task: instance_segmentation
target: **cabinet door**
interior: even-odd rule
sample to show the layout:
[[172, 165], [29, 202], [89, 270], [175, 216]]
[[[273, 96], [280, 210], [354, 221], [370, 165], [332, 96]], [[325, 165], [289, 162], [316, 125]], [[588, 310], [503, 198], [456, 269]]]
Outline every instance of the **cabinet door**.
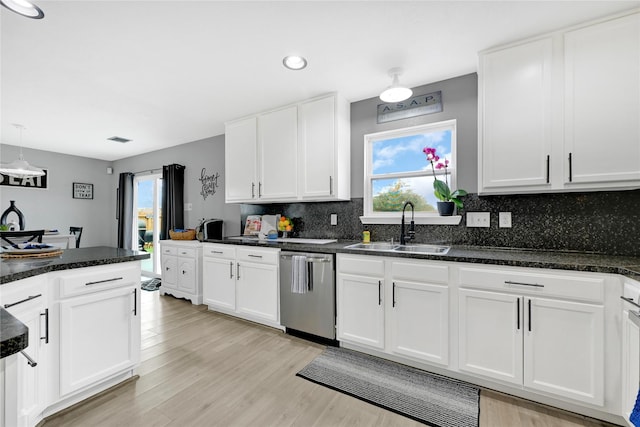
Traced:
[[276, 323], [279, 321], [278, 310], [279, 291], [278, 280], [278, 267], [275, 265], [237, 262], [236, 294], [237, 312], [262, 320], [265, 320]]
[[60, 302], [60, 395], [64, 395], [75, 391], [133, 367], [140, 360], [140, 338], [139, 291], [137, 283], [135, 287], [128, 287], [99, 292], [65, 300]]
[[525, 298], [527, 313], [524, 346], [524, 387], [551, 393], [596, 405], [604, 405], [604, 306], [539, 298]]
[[257, 152], [257, 119], [254, 117], [227, 124], [225, 128], [225, 194], [226, 202], [234, 202], [251, 201], [257, 198], [256, 166]]
[[570, 170], [565, 173], [565, 182], [586, 183], [621, 181], [629, 185], [637, 185], [640, 180], [640, 129], [637, 122], [640, 115], [640, 15], [636, 14], [569, 32], [565, 36], [565, 151], [567, 161], [571, 155]]
[[423, 283], [415, 283], [399, 281], [393, 281], [392, 286], [391, 333], [391, 352], [448, 366], [449, 331], [448, 326], [448, 287]]
[[211, 307], [229, 310], [235, 310], [236, 306], [236, 290], [235, 267], [235, 262], [231, 260], [204, 257], [203, 264], [203, 281], [204, 303]]
[[177, 271], [178, 279], [178, 287], [181, 291], [186, 292], [192, 294], [196, 294], [196, 285], [197, 281], [196, 272], [196, 260], [187, 258], [178, 258], [178, 267]]
[[337, 281], [337, 336], [339, 340], [368, 346], [379, 349], [384, 349], [384, 316], [383, 293], [383, 278], [368, 277], [345, 274], [339, 274]]
[[483, 189], [523, 187], [543, 187], [549, 185], [551, 145], [552, 71], [552, 40], [548, 38], [485, 54], [480, 57], [480, 92], [481, 184]]
[[178, 284], [178, 260], [176, 256], [164, 256], [164, 254], [161, 258], [162, 280], [162, 286], [168, 288], [177, 288]]
[[336, 124], [335, 97], [329, 97], [303, 103], [299, 107], [299, 134], [302, 167], [300, 181], [302, 198], [324, 198], [331, 197], [335, 190], [335, 177]]
[[463, 289], [459, 289], [459, 364], [460, 370], [514, 384], [521, 385], [523, 377], [523, 365], [522, 361], [523, 353], [523, 316], [521, 298], [514, 295]]
[[258, 119], [258, 133], [259, 149], [258, 156], [260, 175], [258, 186], [258, 198], [266, 200], [295, 200], [297, 196], [297, 167], [298, 163], [297, 110], [296, 106], [260, 115]]
[[622, 415], [628, 420], [635, 403], [638, 391], [638, 384], [640, 384], [640, 328], [633, 322], [629, 318], [629, 310], [623, 310], [622, 313], [622, 407]]
[[28, 426], [36, 425], [38, 417], [47, 405], [46, 394], [47, 375], [49, 371], [49, 366], [47, 356], [47, 331], [45, 326], [48, 313], [45, 309], [44, 304], [32, 304], [28, 303], [23, 306], [7, 310], [28, 327], [28, 347], [22, 350], [36, 362], [37, 366], [30, 366], [23, 355], [18, 353], [16, 363], [7, 369], [14, 369], [17, 373], [17, 388], [10, 393], [16, 393], [15, 398], [17, 405], [16, 412], [7, 408], [8, 419], [12, 420], [7, 425]]

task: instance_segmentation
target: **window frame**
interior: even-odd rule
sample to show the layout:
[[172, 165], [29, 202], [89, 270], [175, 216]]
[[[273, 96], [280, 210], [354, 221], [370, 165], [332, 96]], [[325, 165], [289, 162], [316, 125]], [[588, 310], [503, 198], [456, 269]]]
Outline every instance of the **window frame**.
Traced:
[[[373, 143], [379, 141], [445, 130], [451, 130], [451, 166], [447, 170], [450, 188], [456, 188], [457, 180], [457, 119], [452, 119], [443, 121], [367, 134], [364, 135], [364, 184], [363, 205], [364, 215], [359, 218], [363, 224], [400, 224], [402, 215], [398, 212], [374, 212], [372, 188], [374, 180], [422, 177], [434, 177], [425, 155], [424, 159], [425, 163], [429, 168], [422, 171], [398, 172], [373, 175]], [[447, 217], [439, 216], [438, 212], [420, 212], [416, 211], [414, 215], [415, 223], [420, 224], [458, 224], [462, 216], [456, 215]], [[444, 171], [436, 169], [436, 176], [440, 177], [444, 175]], [[416, 152], [416, 156], [425, 154]]]

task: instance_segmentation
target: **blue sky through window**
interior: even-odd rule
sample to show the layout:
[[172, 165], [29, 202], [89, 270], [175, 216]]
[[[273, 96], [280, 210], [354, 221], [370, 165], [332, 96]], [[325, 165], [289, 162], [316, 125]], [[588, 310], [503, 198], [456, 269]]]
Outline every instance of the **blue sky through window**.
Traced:
[[431, 167], [422, 151], [424, 147], [434, 147], [441, 160], [447, 158], [451, 163], [451, 130], [444, 130], [396, 138], [377, 141], [373, 142], [372, 147], [372, 167], [373, 175], [402, 172], [420, 171]]

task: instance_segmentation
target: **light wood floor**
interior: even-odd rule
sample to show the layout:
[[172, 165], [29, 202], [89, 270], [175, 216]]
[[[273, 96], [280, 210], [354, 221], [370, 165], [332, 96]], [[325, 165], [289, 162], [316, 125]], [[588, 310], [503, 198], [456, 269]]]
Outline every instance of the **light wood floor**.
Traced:
[[[272, 329], [208, 311], [205, 306], [194, 306], [182, 300], [159, 296], [159, 292], [142, 292], [142, 361], [139, 371], [140, 378], [105, 393], [45, 421], [44, 426], [258, 426], [422, 426], [412, 420], [299, 378], [294, 375], [322, 351], [323, 347]], [[487, 427], [535, 426], [540, 427], [607, 426], [603, 423], [497, 393], [483, 390], [481, 394], [480, 426]]]

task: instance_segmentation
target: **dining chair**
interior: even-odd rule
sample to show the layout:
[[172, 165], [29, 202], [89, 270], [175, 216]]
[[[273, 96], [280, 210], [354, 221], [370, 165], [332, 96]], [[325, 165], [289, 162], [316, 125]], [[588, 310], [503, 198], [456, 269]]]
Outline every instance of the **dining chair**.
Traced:
[[80, 242], [83, 229], [83, 227], [77, 227], [71, 226], [70, 229], [70, 234], [73, 234], [76, 238], [76, 248], [79, 248], [80, 246]]
[[0, 241], [4, 246], [5, 242], [14, 247], [19, 244], [31, 242], [36, 243], [42, 243], [42, 238], [44, 234], [44, 230], [23, 230], [21, 231], [0, 231]]

